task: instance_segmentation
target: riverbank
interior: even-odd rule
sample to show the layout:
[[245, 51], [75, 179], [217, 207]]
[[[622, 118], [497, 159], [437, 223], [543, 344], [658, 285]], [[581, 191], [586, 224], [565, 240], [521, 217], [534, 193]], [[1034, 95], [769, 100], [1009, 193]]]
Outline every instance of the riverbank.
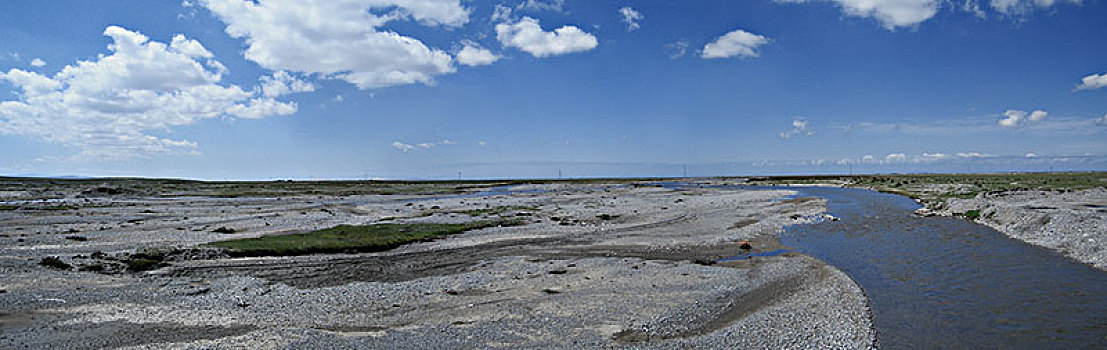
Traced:
[[[506, 190], [487, 183], [390, 184], [388, 189], [332, 186], [316, 193], [303, 183], [280, 183], [277, 189], [251, 183], [249, 196], [233, 186], [189, 189], [195, 183], [169, 185], [145, 182], [143, 189], [129, 189], [115, 184], [51, 185], [49, 190], [27, 186], [6, 190], [15, 209], [0, 211], [0, 306], [0, 348], [74, 348], [297, 347], [301, 346], [395, 348], [460, 347], [562, 347], [703, 348], [770, 347], [868, 348], [876, 343], [868, 301], [860, 287], [839, 270], [799, 253], [768, 254], [781, 248], [776, 236], [785, 225], [809, 222], [825, 210], [825, 200], [787, 197], [795, 192], [712, 188], [670, 189], [639, 181], [591, 182], [521, 184]], [[481, 228], [378, 252], [232, 258], [206, 250], [189, 250], [213, 241], [306, 232], [340, 225], [446, 223], [502, 220], [522, 221], [520, 225]], [[149, 271], [96, 271], [91, 267], [117, 259], [133, 259], [140, 250], [143, 258], [160, 257]], [[72, 268], [62, 270], [38, 265], [51, 255]], [[27, 200], [47, 193], [51, 201]], [[214, 197], [210, 194], [232, 192], [236, 196]], [[170, 186], [177, 195], [159, 195]]]
[[1013, 238], [1057, 251], [1073, 259], [1107, 271], [1107, 189], [1098, 188], [1084, 190], [1062, 191], [1023, 190], [994, 193], [984, 193], [968, 199], [950, 198], [937, 212], [944, 215], [965, 217], [993, 228]]

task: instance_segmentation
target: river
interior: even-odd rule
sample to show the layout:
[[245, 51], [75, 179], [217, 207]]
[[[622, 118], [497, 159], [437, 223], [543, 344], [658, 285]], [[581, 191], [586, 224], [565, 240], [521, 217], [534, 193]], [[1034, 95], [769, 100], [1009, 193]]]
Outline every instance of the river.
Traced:
[[860, 189], [819, 187], [789, 189], [800, 191], [800, 196], [816, 196], [828, 199], [828, 212], [842, 220], [790, 226], [781, 236], [781, 242], [790, 249], [818, 258], [844, 271], [862, 286], [871, 301], [880, 345], [884, 348], [1107, 348], [1107, 273], [1067, 258], [1057, 253], [1010, 238], [988, 227], [957, 218], [915, 216], [912, 212], [920, 206], [909, 198]]

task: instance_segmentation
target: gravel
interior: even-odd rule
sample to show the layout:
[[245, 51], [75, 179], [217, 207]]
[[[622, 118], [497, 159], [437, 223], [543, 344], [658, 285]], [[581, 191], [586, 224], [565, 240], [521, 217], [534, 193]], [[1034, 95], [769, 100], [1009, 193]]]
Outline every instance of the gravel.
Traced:
[[[869, 348], [876, 344], [868, 302], [862, 290], [844, 273], [809, 257], [793, 253], [708, 265], [693, 263], [739, 254], [738, 241], [752, 241], [754, 252], [778, 249], [775, 234], [785, 225], [810, 221], [826, 208], [822, 200], [779, 199], [793, 192], [722, 189], [677, 190], [646, 186], [556, 184], [530, 186], [526, 192], [480, 197], [378, 196], [221, 199], [207, 198], [150, 199], [136, 198], [104, 198], [74, 211], [17, 211], [4, 213], [0, 243], [0, 348], [420, 348], [732, 348], [736, 347]], [[377, 253], [274, 258], [229, 259], [201, 254], [170, 262], [173, 266], [147, 272], [110, 275], [49, 269], [36, 265], [43, 256], [58, 255], [73, 263], [73, 256], [95, 252], [122, 253], [169, 246], [188, 248], [213, 240], [308, 230], [336, 225], [381, 222], [458, 222], [508, 216], [529, 219], [527, 226], [484, 229]], [[462, 212], [497, 207], [509, 208], [475, 217]], [[233, 234], [212, 233], [218, 227], [234, 228]], [[86, 242], [63, 238], [73, 234], [90, 238]]]
[[971, 199], [949, 199], [942, 213], [950, 215], [979, 209], [980, 216], [976, 221], [989, 226], [1013, 238], [1060, 252], [1064, 255], [1102, 270], [1107, 270], [1107, 189], [1097, 188], [1088, 190], [1068, 191], [1050, 191], [1028, 190], [981, 194]]

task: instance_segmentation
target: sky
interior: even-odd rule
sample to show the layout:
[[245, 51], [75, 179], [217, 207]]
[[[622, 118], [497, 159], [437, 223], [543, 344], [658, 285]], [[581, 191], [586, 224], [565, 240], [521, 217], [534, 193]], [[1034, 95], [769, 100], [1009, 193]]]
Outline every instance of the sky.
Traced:
[[94, 1], [0, 1], [0, 175], [165, 177], [203, 179], [411, 179], [702, 176], [782, 174], [1107, 170], [1107, 0], [745, 0], [741, 1], [457, 0], [124, 0]]

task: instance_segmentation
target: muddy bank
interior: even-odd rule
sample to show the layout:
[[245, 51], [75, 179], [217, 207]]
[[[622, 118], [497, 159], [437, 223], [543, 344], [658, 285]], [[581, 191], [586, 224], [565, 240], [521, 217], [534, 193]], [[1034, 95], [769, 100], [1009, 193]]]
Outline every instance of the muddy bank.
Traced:
[[[359, 347], [384, 348], [501, 347], [604, 347], [659, 348], [804, 347], [861, 348], [876, 345], [870, 311], [862, 289], [840, 271], [808, 257], [792, 253], [775, 256], [744, 258], [781, 248], [775, 237], [784, 225], [807, 222], [826, 209], [824, 200], [785, 198], [793, 192], [718, 188], [677, 190], [647, 184], [558, 183], [478, 190], [464, 194], [312, 196], [277, 198], [148, 198], [129, 195], [73, 199], [73, 209], [43, 210], [28, 208], [0, 212], [0, 289], [0, 347], [30, 348], [173, 347]], [[75, 267], [87, 263], [81, 256], [133, 252], [140, 248], [192, 247], [216, 240], [300, 232], [342, 224], [401, 223], [452, 223], [501, 218], [525, 220], [525, 226], [487, 228], [374, 253], [228, 259], [214, 255], [176, 261], [148, 272], [111, 274], [51, 269], [37, 265], [44, 256], [56, 256]], [[147, 333], [175, 335], [142, 337]]]
[[1078, 191], [1049, 191], [1031, 190], [984, 193], [970, 199], [949, 198], [939, 212], [944, 215], [963, 216], [991, 227], [1013, 238], [1060, 252], [1064, 255], [1102, 270], [1107, 270], [1107, 189], [1098, 188]]

